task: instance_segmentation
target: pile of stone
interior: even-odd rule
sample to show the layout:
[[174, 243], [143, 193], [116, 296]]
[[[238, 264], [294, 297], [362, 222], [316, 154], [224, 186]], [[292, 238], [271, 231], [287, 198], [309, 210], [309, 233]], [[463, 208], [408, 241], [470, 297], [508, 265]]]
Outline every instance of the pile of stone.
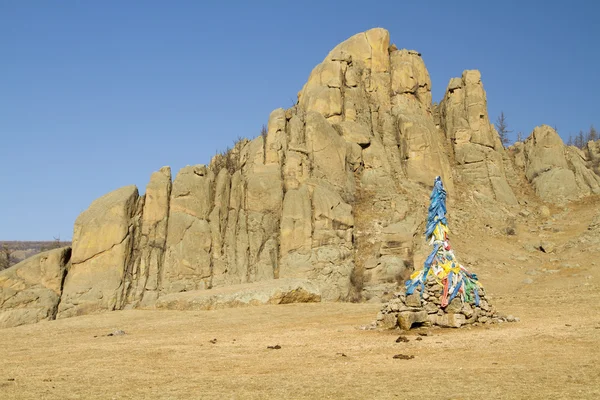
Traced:
[[484, 288], [479, 282], [476, 274], [470, 272], [458, 262], [449, 242], [446, 212], [446, 191], [439, 175], [435, 180], [430, 199], [425, 235], [426, 241], [434, 248], [424, 263], [423, 269], [412, 274], [405, 284], [404, 292], [399, 293], [383, 307], [377, 318], [376, 325], [389, 328], [399, 327], [408, 331], [414, 324], [427, 324], [457, 328], [465, 325], [514, 321], [514, 317], [500, 315], [487, 301]]
[[413, 294], [407, 295], [403, 292], [396, 293], [392, 299], [384, 305], [378, 314], [376, 323], [378, 327], [391, 329], [399, 326], [401, 329], [408, 330], [416, 326], [427, 326], [436, 325], [442, 327], [448, 327], [457, 328], [468, 325], [477, 326], [481, 324], [487, 324], [518, 321], [518, 318], [511, 315], [506, 316], [498, 312], [486, 299], [483, 288], [479, 288], [480, 304], [476, 305], [474, 300], [470, 302], [465, 302], [459, 297], [455, 297], [446, 307], [442, 307], [443, 286], [435, 280], [434, 276], [428, 276], [422, 296], [420, 292], [421, 288], [417, 288]]

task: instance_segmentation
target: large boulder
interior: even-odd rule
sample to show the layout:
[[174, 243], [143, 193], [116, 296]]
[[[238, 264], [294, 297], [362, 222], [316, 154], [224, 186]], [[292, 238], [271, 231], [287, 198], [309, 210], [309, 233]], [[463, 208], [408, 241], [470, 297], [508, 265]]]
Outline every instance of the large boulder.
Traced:
[[206, 310], [263, 305], [301, 303], [320, 302], [321, 296], [318, 287], [309, 281], [300, 279], [279, 279], [261, 282], [240, 284], [209, 290], [203, 290], [180, 293], [175, 293], [163, 296], [157, 301], [156, 307], [160, 309], [183, 310]]
[[140, 213], [138, 190], [134, 185], [118, 189], [94, 201], [88, 209], [78, 216], [75, 222], [72, 245], [71, 267], [65, 282], [57, 317], [61, 318], [92, 313], [98, 311], [120, 309], [124, 303], [124, 296], [127, 288], [123, 286], [125, 272], [130, 264], [134, 246], [135, 217]]
[[67, 270], [67, 266], [71, 256], [71, 247], [65, 247], [40, 253], [9, 268], [0, 272], [0, 328], [11, 327], [46, 320], [55, 319], [63, 288], [63, 283]]
[[557, 132], [551, 126], [543, 125], [536, 128], [525, 142], [516, 144], [513, 149], [515, 160], [515, 164], [523, 169], [527, 178], [533, 185], [537, 194], [542, 200], [552, 203], [561, 204], [568, 201], [577, 199], [587, 195], [600, 193], [600, 177], [587, 167], [584, 154], [580, 150], [570, 146], [565, 146]]

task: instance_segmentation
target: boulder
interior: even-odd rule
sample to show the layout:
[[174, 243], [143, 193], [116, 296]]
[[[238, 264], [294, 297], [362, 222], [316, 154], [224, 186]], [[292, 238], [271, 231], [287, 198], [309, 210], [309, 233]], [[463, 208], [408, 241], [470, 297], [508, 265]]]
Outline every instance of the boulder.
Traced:
[[37, 254], [11, 267], [0, 272], [0, 328], [12, 327], [47, 320], [53, 320], [56, 316], [57, 308], [59, 304], [63, 288], [63, 282], [67, 272], [67, 266], [71, 256], [71, 247], [65, 247]]
[[171, 294], [160, 297], [155, 305], [159, 309], [184, 310], [207, 310], [275, 304], [306, 303], [321, 302], [321, 296], [317, 286], [309, 281], [300, 279], [277, 279], [263, 282], [232, 285], [220, 288]]
[[413, 325], [417, 323], [424, 323], [429, 321], [428, 315], [427, 311], [406, 311], [398, 313], [398, 324], [402, 330], [410, 330]]
[[398, 321], [398, 317], [394, 314], [384, 314], [386, 315], [382, 315], [382, 317], [380, 321], [378, 321], [379, 326], [384, 329], [393, 329], [397, 327], [399, 322]]
[[557, 132], [549, 126], [543, 125], [536, 128], [522, 146], [514, 147], [515, 163], [522, 167], [527, 178], [533, 185], [538, 196], [543, 200], [551, 203], [560, 204], [592, 194], [600, 193], [600, 177], [587, 167], [584, 155], [580, 150], [570, 146], [565, 146]]
[[407, 296], [406, 299], [405, 304], [409, 307], [421, 307], [422, 302], [419, 293], [414, 293], [412, 294]]
[[[460, 298], [454, 298], [448, 305], [445, 309], [445, 312], [451, 314], [455, 314], [460, 313], [463, 307], [463, 303]], [[465, 302], [465, 306], [468, 306], [467, 302], [466, 304]]]
[[124, 304], [124, 276], [132, 260], [135, 227], [134, 220], [139, 211], [138, 203], [139, 199], [137, 188], [133, 185], [118, 189], [94, 201], [88, 209], [79, 215], [75, 222], [72, 245], [71, 266], [65, 282], [57, 317], [61, 318], [92, 313], [97, 311], [120, 309]]
[[466, 319], [465, 315], [456, 313], [451, 313], [449, 314], [438, 315], [436, 314], [430, 314], [428, 318], [431, 323], [442, 327], [455, 328], [459, 328], [463, 325], [467, 323], [467, 319]]

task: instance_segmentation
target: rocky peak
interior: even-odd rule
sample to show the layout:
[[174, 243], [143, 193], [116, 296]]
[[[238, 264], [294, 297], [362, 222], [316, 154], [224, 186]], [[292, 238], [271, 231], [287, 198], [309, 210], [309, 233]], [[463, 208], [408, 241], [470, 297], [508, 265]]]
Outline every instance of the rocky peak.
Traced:
[[565, 146], [557, 132], [551, 126], [543, 125], [535, 128], [531, 134], [524, 143], [516, 143], [513, 147], [513, 151], [516, 165], [523, 170], [529, 182], [533, 185], [538, 196], [544, 201], [561, 204], [587, 195], [600, 193], [600, 177], [587, 167], [584, 152], [572, 146]]
[[476, 70], [463, 71], [462, 78], [452, 78], [449, 83], [444, 98], [440, 104], [440, 125], [451, 144], [457, 166], [456, 171], [459, 179], [485, 195], [507, 204], [517, 204], [517, 200], [507, 180], [505, 170], [505, 153], [498, 134], [490, 122], [487, 110], [486, 94], [482, 84], [480, 72]]
[[392, 95], [409, 94], [415, 96], [422, 106], [428, 109], [431, 107], [432, 100], [431, 93], [431, 81], [423, 60], [420, 53], [412, 50], [401, 49], [391, 52], [390, 56], [392, 68]]
[[[313, 71], [299, 95], [298, 107], [305, 113], [313, 111], [319, 113], [342, 134], [352, 147], [352, 154], [361, 155], [366, 172], [362, 177], [372, 181], [395, 180], [389, 176], [408, 178], [429, 186], [433, 178], [441, 173], [447, 182], [450, 192], [453, 187], [448, 158], [444, 150], [443, 141], [431, 118], [431, 82], [423, 61], [419, 53], [409, 50], [399, 50], [389, 42], [389, 33], [384, 29], [376, 28], [356, 35], [335, 47]], [[355, 145], [363, 147], [362, 153]]]

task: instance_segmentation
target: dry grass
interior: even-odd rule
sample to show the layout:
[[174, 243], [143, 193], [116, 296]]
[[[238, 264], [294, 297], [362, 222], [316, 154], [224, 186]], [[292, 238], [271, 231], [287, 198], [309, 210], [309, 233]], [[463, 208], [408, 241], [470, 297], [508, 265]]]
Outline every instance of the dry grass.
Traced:
[[[557, 299], [538, 293], [517, 304], [514, 296], [496, 301], [497, 305], [522, 317], [520, 323], [460, 330], [430, 329], [431, 335], [417, 341], [415, 332], [411, 332], [408, 343], [396, 343], [397, 331], [364, 331], [357, 328], [373, 319], [379, 306], [370, 304], [305, 304], [198, 312], [123, 311], [43, 323], [4, 330], [0, 351], [0, 393], [7, 399], [138, 399], [224, 398], [255, 399], [273, 398], [312, 399], [379, 398], [383, 399], [424, 398], [599, 398], [600, 390], [598, 295], [590, 289], [580, 293], [582, 298], [563, 296]], [[573, 312], [569, 301], [582, 300], [594, 295], [596, 300]], [[413, 360], [398, 360], [391, 358], [398, 353], [414, 355]], [[105, 336], [117, 328], [128, 333], [122, 336]], [[266, 347], [280, 344], [281, 350], [271, 350]], [[541, 308], [553, 303], [550, 309]]]

